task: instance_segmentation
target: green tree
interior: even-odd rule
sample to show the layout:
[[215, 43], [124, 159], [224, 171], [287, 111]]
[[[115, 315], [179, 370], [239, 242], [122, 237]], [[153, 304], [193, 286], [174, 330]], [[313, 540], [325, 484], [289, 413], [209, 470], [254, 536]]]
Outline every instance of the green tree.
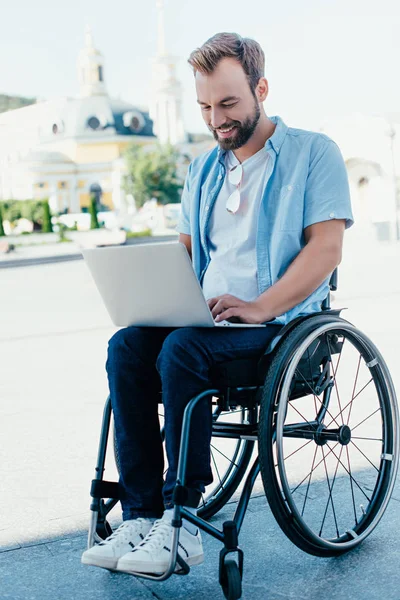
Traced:
[[41, 204], [42, 204], [42, 232], [46, 233], [50, 233], [53, 231], [51, 219], [51, 214], [48, 200], [43, 200]]
[[143, 147], [136, 144], [129, 147], [125, 154], [125, 159], [128, 171], [124, 181], [125, 192], [133, 194], [136, 204], [138, 208], [142, 207], [144, 203], [152, 198], [156, 198], [159, 203], [164, 205], [170, 203], [179, 203], [181, 198], [182, 182], [179, 178], [177, 172], [177, 164], [179, 160], [179, 153], [171, 146], [158, 146], [154, 148]]
[[41, 201], [28, 199], [30, 200], [6, 200], [2, 203], [3, 213], [3, 221], [7, 220], [13, 223], [21, 218], [25, 218], [33, 222], [35, 229], [41, 229], [43, 221], [43, 206]]
[[2, 204], [0, 201], [0, 237], [5, 236], [5, 233], [3, 225], [3, 213]]
[[99, 228], [99, 224], [97, 214], [97, 207], [96, 196], [95, 194], [91, 194], [90, 199], [89, 214], [90, 212], [90, 229], [95, 229]]

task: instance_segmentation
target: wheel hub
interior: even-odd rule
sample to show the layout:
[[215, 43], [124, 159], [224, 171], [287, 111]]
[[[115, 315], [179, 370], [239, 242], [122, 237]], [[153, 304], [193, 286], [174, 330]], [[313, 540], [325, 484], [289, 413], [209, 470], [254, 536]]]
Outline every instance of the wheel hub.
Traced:
[[325, 445], [329, 441], [335, 441], [339, 443], [344, 446], [349, 444], [351, 440], [351, 431], [349, 426], [343, 424], [337, 429], [326, 429], [324, 425], [320, 424], [314, 434], [314, 439], [317, 445], [321, 446]]

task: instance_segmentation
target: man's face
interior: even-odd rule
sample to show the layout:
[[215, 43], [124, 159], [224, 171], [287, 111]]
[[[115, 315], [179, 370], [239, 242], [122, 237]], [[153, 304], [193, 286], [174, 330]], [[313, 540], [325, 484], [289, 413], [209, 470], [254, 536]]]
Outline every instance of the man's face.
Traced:
[[204, 121], [223, 150], [235, 150], [245, 145], [254, 133], [260, 117], [260, 105], [251, 90], [245, 73], [241, 65], [234, 58], [223, 58], [211, 74], [203, 74], [196, 71], [196, 90]]

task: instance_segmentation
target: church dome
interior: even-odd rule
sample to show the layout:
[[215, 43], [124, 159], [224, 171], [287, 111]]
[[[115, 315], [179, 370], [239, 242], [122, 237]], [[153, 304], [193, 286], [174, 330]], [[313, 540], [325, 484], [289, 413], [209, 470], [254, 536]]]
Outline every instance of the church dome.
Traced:
[[80, 98], [69, 99], [58, 113], [53, 115], [46, 128], [47, 130], [44, 134], [48, 141], [54, 141], [64, 138], [91, 138], [95, 140], [105, 139], [117, 135], [154, 137], [153, 128], [153, 123], [147, 111], [139, 108], [128, 102], [105, 95], [97, 95]]
[[153, 123], [149, 116], [149, 112], [138, 108], [127, 102], [118, 99], [110, 98], [110, 106], [113, 116], [116, 133], [124, 135], [154, 136], [153, 129]]
[[45, 163], [48, 164], [73, 164], [73, 162], [68, 156], [61, 152], [55, 151], [51, 151], [37, 150], [33, 149], [27, 154], [22, 159], [24, 163], [38, 163], [42, 165]]

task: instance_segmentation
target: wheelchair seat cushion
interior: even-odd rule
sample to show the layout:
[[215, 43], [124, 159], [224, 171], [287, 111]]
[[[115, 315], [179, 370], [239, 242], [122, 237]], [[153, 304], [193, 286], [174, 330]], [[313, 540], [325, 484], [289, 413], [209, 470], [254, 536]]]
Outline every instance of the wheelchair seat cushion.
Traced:
[[258, 367], [259, 357], [249, 358], [236, 359], [215, 364], [210, 370], [211, 380], [216, 387], [243, 387], [248, 386], [263, 385], [264, 381], [258, 374], [257, 365]]

